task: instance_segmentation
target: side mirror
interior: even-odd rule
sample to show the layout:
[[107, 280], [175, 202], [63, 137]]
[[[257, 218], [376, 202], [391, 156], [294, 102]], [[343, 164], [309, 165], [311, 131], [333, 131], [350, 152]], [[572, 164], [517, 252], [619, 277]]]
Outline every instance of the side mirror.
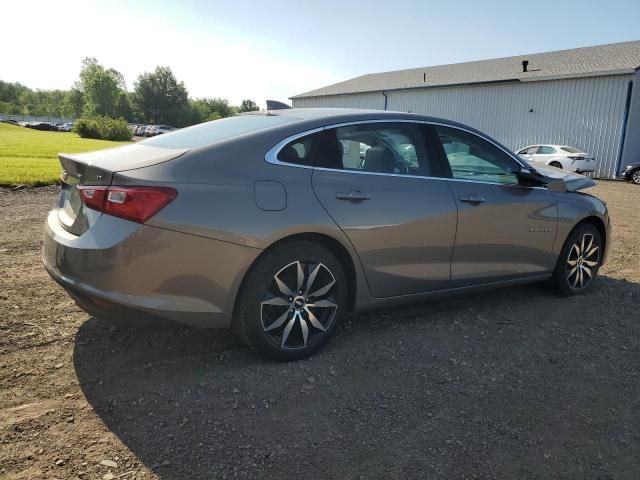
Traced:
[[551, 191], [563, 192], [566, 191], [566, 184], [562, 179], [558, 179], [545, 176], [541, 174], [532, 167], [521, 167], [517, 174], [520, 185], [531, 187], [540, 186], [546, 186]]

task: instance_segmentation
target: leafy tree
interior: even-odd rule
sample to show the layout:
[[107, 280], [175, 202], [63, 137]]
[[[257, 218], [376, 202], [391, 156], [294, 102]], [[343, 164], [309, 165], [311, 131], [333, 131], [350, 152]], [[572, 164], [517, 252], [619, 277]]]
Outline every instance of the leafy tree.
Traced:
[[84, 109], [84, 96], [82, 92], [76, 88], [74, 88], [68, 92], [65, 98], [62, 103], [61, 112], [62, 116], [69, 117], [73, 117], [77, 118], [81, 117]]
[[241, 101], [240, 111], [243, 112], [257, 111], [260, 109], [259, 108], [256, 102], [250, 99], [246, 99]]
[[184, 83], [177, 80], [169, 67], [157, 67], [153, 73], [144, 73], [139, 76], [135, 85], [134, 101], [138, 110], [147, 123], [164, 124], [179, 126], [188, 125], [190, 115], [188, 97], [188, 93]]
[[88, 57], [83, 60], [79, 80], [76, 84], [75, 88], [83, 93], [84, 105], [83, 114], [86, 116], [103, 116], [116, 117], [118, 114], [117, 110], [118, 100], [125, 87], [123, 75], [113, 69], [107, 69], [98, 63], [96, 59]]

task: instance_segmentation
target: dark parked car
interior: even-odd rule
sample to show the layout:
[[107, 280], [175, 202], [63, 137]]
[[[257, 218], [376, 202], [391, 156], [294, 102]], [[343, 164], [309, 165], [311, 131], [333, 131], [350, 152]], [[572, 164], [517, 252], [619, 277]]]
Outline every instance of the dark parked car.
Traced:
[[53, 124], [45, 122], [31, 122], [26, 125], [26, 126], [33, 129], [37, 130], [46, 131], [56, 131], [57, 129]]
[[119, 148], [81, 154], [61, 154], [62, 186], [60, 203], [48, 214], [42, 255], [47, 270], [85, 310], [97, 316], [120, 321], [159, 317], [198, 327], [232, 327], [243, 341], [266, 357], [285, 360], [306, 357], [320, 348], [329, 339], [346, 312], [421, 301], [439, 296], [548, 280], [561, 295], [583, 294], [592, 287], [609, 245], [609, 216], [604, 202], [579, 190], [596, 184], [591, 178], [552, 168], [533, 168], [496, 141], [474, 129], [446, 120], [398, 112], [318, 109], [293, 109], [242, 115], [197, 125]]
[[621, 174], [621, 178], [636, 184], [640, 186], [640, 162], [632, 163], [627, 165]]

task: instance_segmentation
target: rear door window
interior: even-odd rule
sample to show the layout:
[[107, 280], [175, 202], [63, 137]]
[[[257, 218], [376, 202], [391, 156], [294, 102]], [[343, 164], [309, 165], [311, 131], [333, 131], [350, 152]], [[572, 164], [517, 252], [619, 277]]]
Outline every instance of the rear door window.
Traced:
[[337, 142], [337, 151], [339, 156], [338, 167], [343, 169], [373, 173], [393, 174], [417, 176], [429, 176], [429, 165], [427, 151], [425, 145], [422, 125], [400, 122], [390, 123], [366, 123], [335, 128], [333, 140], [329, 135], [326, 140], [330, 142]]
[[556, 153], [556, 149], [554, 147], [548, 146], [540, 146], [538, 149], [537, 154], [547, 155], [548, 154], [554, 154]]

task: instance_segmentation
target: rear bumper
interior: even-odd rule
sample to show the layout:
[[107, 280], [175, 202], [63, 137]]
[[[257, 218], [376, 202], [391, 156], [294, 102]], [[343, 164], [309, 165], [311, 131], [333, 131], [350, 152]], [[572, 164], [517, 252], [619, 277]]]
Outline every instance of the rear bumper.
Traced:
[[576, 160], [570, 164], [570, 170], [579, 173], [590, 173], [595, 171], [596, 163], [594, 160], [588, 161], [580, 160]]
[[47, 218], [43, 244], [43, 263], [50, 275], [71, 294], [81, 308], [93, 315], [107, 319], [111, 318], [133, 322], [139, 318], [153, 317], [201, 328], [229, 327], [231, 320], [236, 294], [245, 272], [261, 250], [136, 223], [103, 215], [90, 230], [79, 236], [71, 235], [60, 226], [56, 212], [52, 211]]

